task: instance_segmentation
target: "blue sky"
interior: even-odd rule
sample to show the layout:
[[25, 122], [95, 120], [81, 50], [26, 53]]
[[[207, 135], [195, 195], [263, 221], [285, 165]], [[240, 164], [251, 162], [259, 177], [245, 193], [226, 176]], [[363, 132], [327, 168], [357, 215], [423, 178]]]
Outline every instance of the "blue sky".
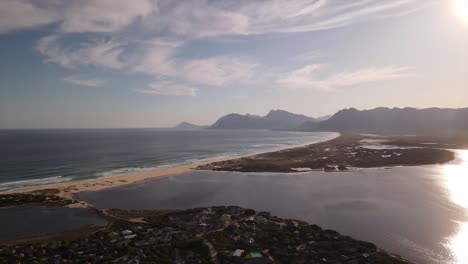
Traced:
[[331, 114], [342, 108], [352, 107], [366, 109], [380, 106], [395, 107], [468, 107], [468, 0], [326, 0], [304, 1], [250, 0], [230, 1], [76, 0], [70, 1], [48, 0], [5, 0], [0, 3], [0, 128], [76, 128], [99, 127], [167, 127], [184, 120], [200, 124], [210, 124], [222, 115], [233, 112], [263, 115], [271, 109], [283, 109], [312, 116]]

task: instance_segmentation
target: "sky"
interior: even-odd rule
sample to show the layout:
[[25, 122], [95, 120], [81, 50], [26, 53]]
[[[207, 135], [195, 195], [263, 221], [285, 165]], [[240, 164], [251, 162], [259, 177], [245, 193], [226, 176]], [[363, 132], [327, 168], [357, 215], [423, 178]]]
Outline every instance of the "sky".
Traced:
[[0, 128], [81, 128], [168, 127], [184, 121], [202, 125], [211, 124], [222, 115], [233, 113], [265, 115], [270, 109], [281, 109], [314, 117], [332, 114], [343, 108], [369, 109], [376, 107], [442, 107], [455, 108], [468, 106], [468, 0], [248, 0], [189, 0], [185, 1], [155, 0], [1, 0], [0, 8]]

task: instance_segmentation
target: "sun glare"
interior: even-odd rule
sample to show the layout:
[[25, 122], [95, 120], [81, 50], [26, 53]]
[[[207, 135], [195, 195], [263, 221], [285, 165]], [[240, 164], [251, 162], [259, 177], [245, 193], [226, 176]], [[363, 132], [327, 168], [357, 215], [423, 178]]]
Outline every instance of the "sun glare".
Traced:
[[468, 0], [455, 0], [455, 3], [457, 12], [466, 23], [468, 23]]
[[459, 223], [459, 229], [457, 233], [452, 237], [449, 240], [448, 246], [450, 247], [453, 253], [454, 260], [454, 264], [464, 264], [468, 263], [468, 253], [466, 249], [468, 242], [468, 223]]
[[[444, 165], [444, 170], [447, 180], [447, 186], [450, 193], [452, 201], [462, 207], [468, 210], [468, 150], [457, 150], [457, 159], [459, 164], [450, 164]], [[454, 264], [463, 264], [468, 263], [468, 253], [467, 249], [468, 241], [468, 222], [459, 222], [459, 229], [453, 236], [449, 238], [448, 245], [452, 253], [455, 260]]]
[[468, 176], [468, 150], [458, 150], [457, 153], [458, 159], [460, 160], [460, 164], [448, 164], [443, 166], [444, 170], [447, 180], [447, 186], [451, 194], [452, 201], [462, 207], [468, 209]]

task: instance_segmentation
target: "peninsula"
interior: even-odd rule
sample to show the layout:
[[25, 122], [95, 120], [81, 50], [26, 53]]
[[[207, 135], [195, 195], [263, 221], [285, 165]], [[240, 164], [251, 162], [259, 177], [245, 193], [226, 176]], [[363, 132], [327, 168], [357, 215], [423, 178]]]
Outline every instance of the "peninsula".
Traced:
[[430, 139], [399, 136], [395, 136], [352, 134], [344, 134], [339, 137], [331, 140], [311, 145], [233, 159], [215, 162], [198, 166], [197, 169], [202, 170], [251, 172], [301, 172], [314, 170], [335, 171], [346, 171], [352, 168], [363, 168], [397, 166], [406, 166], [425, 165], [449, 162], [454, 159], [454, 153], [446, 148], [456, 148], [457, 144], [438, 140], [429, 144], [423, 141]]

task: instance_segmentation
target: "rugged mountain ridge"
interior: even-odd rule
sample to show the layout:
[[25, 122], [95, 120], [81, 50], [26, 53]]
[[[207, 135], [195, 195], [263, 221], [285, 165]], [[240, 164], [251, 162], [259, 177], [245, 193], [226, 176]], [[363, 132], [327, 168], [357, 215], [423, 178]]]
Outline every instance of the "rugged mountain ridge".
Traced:
[[407, 107], [403, 108], [393, 108], [379, 107], [374, 109], [364, 110], [360, 110], [353, 108], [342, 109], [333, 115], [316, 118], [309, 117], [304, 115], [291, 113], [283, 110], [272, 110], [264, 116], [252, 115], [248, 114], [244, 115], [234, 113], [223, 116], [210, 126], [203, 127], [184, 122], [174, 128], [181, 129], [199, 129], [203, 128], [218, 129], [257, 129], [280, 130], [303, 131], [345, 132], [366, 133], [422, 134], [439, 135], [449, 136], [458, 135], [468, 132], [468, 108], [428, 108], [420, 109]]
[[365, 110], [359, 110], [352, 108], [340, 110], [327, 120], [320, 122], [305, 122], [298, 127], [298, 130], [307, 131], [324, 131], [347, 132], [374, 133], [403, 133], [426, 134], [435, 134], [446, 135], [457, 134], [468, 130], [468, 108], [451, 109], [447, 108], [430, 108], [420, 109], [405, 107], [407, 108], [388, 108], [380, 107], [375, 109]]

